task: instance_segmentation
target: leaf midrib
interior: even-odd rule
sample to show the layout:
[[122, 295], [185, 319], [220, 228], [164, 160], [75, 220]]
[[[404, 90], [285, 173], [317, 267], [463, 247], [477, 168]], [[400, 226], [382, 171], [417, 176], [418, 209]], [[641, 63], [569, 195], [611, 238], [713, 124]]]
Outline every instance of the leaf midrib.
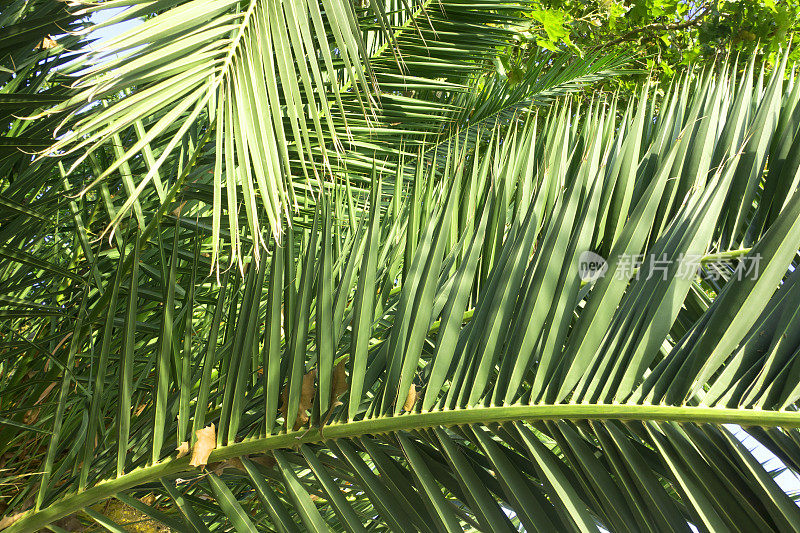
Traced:
[[[522, 420], [620, 420], [730, 424], [771, 427], [800, 428], [800, 412], [680, 406], [605, 404], [571, 404], [545, 405], [539, 404], [432, 411], [369, 419], [346, 423], [336, 423], [326, 426], [322, 432], [317, 428], [251, 439], [222, 447], [213, 451], [208, 459], [211, 463], [251, 454], [268, 452], [276, 449], [297, 447], [301, 444], [316, 443], [331, 439], [346, 438], [441, 426], [495, 423]], [[35, 513], [30, 513], [3, 531], [7, 533], [35, 531], [60, 518], [135, 486], [184, 472], [200, 472], [189, 464], [190, 456], [179, 459], [166, 459], [154, 465], [137, 469], [120, 477], [100, 483], [82, 492], [72, 494]]]

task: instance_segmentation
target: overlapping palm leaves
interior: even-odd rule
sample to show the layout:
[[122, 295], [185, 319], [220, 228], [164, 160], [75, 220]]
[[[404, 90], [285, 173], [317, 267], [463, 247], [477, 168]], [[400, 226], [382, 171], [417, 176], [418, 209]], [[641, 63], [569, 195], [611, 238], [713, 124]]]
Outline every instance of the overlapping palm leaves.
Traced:
[[[5, 3], [0, 14], [0, 30], [2, 37], [0, 48], [0, 171], [5, 178], [12, 179], [28, 166], [35, 152], [46, 148], [53, 143], [52, 133], [57, 120], [26, 121], [19, 118], [42, 108], [54, 105], [66, 99], [68, 91], [60, 84], [65, 78], [58, 73], [60, 69], [79, 54], [71, 50], [79, 41], [77, 37], [63, 34], [80, 28], [80, 19], [61, 3], [48, 1], [15, 1]], [[57, 40], [50, 37], [57, 36]]]
[[[36, 508], [13, 524], [8, 531], [31, 531], [77, 511], [109, 529], [121, 528], [94, 506], [111, 495], [179, 531], [336, 530], [627, 530], [788, 531], [800, 528], [800, 509], [724, 424], [744, 425], [793, 472], [800, 470], [796, 312], [800, 295], [795, 266], [800, 237], [800, 197], [797, 193], [798, 83], [791, 77], [786, 88], [781, 65], [759, 90], [750, 63], [743, 76], [706, 72], [674, 84], [656, 110], [648, 88], [617, 117], [615, 102], [592, 101], [580, 111], [569, 101], [493, 135], [474, 151], [452, 141], [439, 168], [424, 157], [405, 161], [416, 178], [409, 184], [374, 179], [370, 196], [342, 190], [324, 197], [307, 225], [293, 227], [258, 260], [251, 256], [243, 279], [232, 270], [219, 283], [205, 277], [212, 259], [200, 228], [171, 215], [153, 233], [159, 245], [144, 247], [136, 223], [124, 224], [109, 254], [131, 268], [114, 271], [100, 299], [77, 292], [69, 326], [58, 319], [28, 342], [22, 335], [6, 345], [5, 363], [18, 369], [37, 346], [53, 355], [46, 372], [61, 379], [27, 430], [3, 432], [3, 452], [31, 439], [33, 429], [52, 432], [39, 442], [42, 476], [22, 489], [13, 504], [33, 500]], [[214, 422], [217, 448], [203, 471], [171, 450]], [[587, 283], [580, 278], [580, 255], [590, 249], [609, 259], [605, 276]], [[31, 404], [44, 387], [15, 370], [2, 394], [28, 387]], [[702, 277], [687, 276], [681, 261], [698, 256]], [[627, 259], [641, 255], [645, 260], [633, 269]], [[720, 259], [731, 258], [731, 266], [712, 267]], [[758, 261], [757, 275], [744, 271]]]
[[[249, 237], [265, 245], [264, 234], [280, 235], [281, 220], [293, 217], [325, 187], [337, 182], [345, 170], [354, 182], [366, 180], [372, 166], [393, 168], [403, 150], [443, 134], [458, 116], [472, 107], [461, 95], [470, 92], [490, 68], [499, 50], [515, 39], [516, 31], [508, 26], [528, 7], [516, 2], [477, 3], [373, 2], [364, 8], [336, 0], [320, 2], [211, 2], [197, 0], [148, 4], [111, 1], [75, 10], [79, 16], [126, 8], [98, 26], [146, 18], [145, 22], [97, 46], [63, 71], [75, 79], [69, 99], [45, 111], [45, 116], [66, 117], [49, 152], [63, 157], [71, 186], [79, 192], [102, 182], [120, 180], [125, 186], [124, 198], [109, 221], [112, 228], [133, 211], [141, 225], [153, 221], [140, 205], [154, 199], [166, 205], [191, 182], [207, 184], [214, 244], [225, 241], [235, 260], [242, 257], [241, 226]], [[524, 91], [531, 96], [543, 89], [567, 92], [599, 77], [613, 75], [624, 60], [613, 56], [604, 61], [578, 61], [578, 71], [560, 59], [536, 58], [537, 68], [548, 67], [557, 83]], [[211, 171], [170, 181], [166, 177], [195, 153], [210, 155]], [[239, 222], [240, 201], [246, 216]]]

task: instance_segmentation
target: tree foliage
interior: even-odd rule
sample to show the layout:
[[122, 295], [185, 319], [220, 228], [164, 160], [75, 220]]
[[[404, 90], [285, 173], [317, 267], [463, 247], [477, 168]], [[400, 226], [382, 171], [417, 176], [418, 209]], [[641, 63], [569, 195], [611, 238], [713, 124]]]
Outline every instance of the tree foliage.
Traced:
[[[775, 478], [780, 472], [759, 463], [733, 432], [742, 426], [793, 475], [800, 474], [800, 339], [798, 335], [800, 211], [800, 85], [786, 49], [768, 66], [753, 53], [686, 70], [668, 85], [646, 78], [627, 93], [591, 92], [592, 84], [629, 75], [628, 63], [647, 57], [628, 39], [592, 53], [583, 38], [627, 34], [553, 11], [577, 6], [503, 1], [404, 2], [172, 0], [58, 6], [41, 0], [4, 7], [0, 32], [19, 38], [5, 50], [0, 165], [0, 522], [5, 531], [63, 530], [78, 519], [115, 532], [125, 530], [101, 505], [115, 499], [175, 531], [520, 531], [790, 531], [800, 529], [800, 507]], [[82, 35], [53, 34], [52, 27], [79, 29], [91, 14], [108, 10], [116, 21], [145, 19], [140, 27], [99, 45]], [[582, 276], [582, 256], [589, 250], [606, 259], [604, 276]], [[640, 20], [659, 25], [687, 15], [648, 5]], [[687, 39], [699, 39], [701, 25], [686, 26]]]
[[[776, 52], [787, 45], [800, 25], [800, 4], [792, 1], [714, 1], [636, 0], [629, 2], [615, 0], [583, 2], [568, 0], [546, 0], [535, 3], [532, 11], [525, 15], [532, 20], [527, 29], [528, 42], [553, 50], [570, 49], [578, 54], [622, 49], [632, 52], [636, 58], [637, 66], [654, 72], [665, 82], [690, 65], [713, 63], [721, 54], [748, 57], [754, 53], [763, 53], [774, 60]], [[509, 68], [513, 69], [514, 61], [520, 54], [518, 49], [508, 55]], [[797, 57], [794, 52], [791, 57], [794, 61]]]

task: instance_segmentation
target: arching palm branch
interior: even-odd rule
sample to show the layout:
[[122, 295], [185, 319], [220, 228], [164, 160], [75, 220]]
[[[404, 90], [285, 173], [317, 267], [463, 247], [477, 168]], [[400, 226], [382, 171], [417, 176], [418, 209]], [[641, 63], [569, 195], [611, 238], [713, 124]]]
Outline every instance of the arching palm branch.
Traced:
[[[436, 154], [404, 158], [397, 174], [414, 176], [409, 182], [373, 173], [369, 195], [353, 187], [331, 188], [256, 258], [257, 243], [246, 242], [245, 272], [205, 278], [213, 262], [213, 229], [188, 207], [164, 215], [148, 236], [134, 218], [124, 219], [107, 249], [79, 262], [89, 283], [65, 289], [51, 322], [14, 323], [4, 351], [3, 411], [13, 425], [0, 438], [6, 464], [28, 464], [37, 483], [20, 484], [12, 505], [33, 507], [7, 527], [9, 532], [38, 530], [76, 512], [111, 531], [122, 530], [96, 504], [113, 497], [177, 531], [422, 530], [641, 531], [790, 531], [800, 528], [800, 508], [734, 434], [731, 425], [742, 426], [794, 473], [800, 472], [797, 309], [800, 288], [796, 266], [800, 234], [798, 118], [799, 83], [784, 80], [785, 58], [761, 87], [751, 62], [739, 78], [726, 69], [689, 76], [669, 89], [657, 107], [648, 86], [617, 115], [617, 102], [595, 100], [580, 107], [567, 100], [494, 132], [474, 149], [455, 137]], [[589, 249], [606, 258], [604, 276], [581, 276], [581, 256]]]
[[[468, 97], [494, 69], [492, 60], [520, 34], [513, 25], [524, 21], [525, 3], [498, 1], [488, 3], [372, 2], [364, 7], [339, 0], [279, 3], [194, 0], [187, 2], [77, 4], [75, 16], [98, 16], [124, 8], [92, 29], [146, 18], [142, 23], [117, 36], [90, 47], [90, 51], [60, 71], [71, 78], [70, 98], [37, 114], [62, 123], [55, 131], [58, 139], [45, 153], [60, 155], [74, 193], [93, 189], [97, 184], [122, 181], [124, 192], [110, 221], [112, 228], [132, 212], [141, 226], [154, 222], [148, 202], [166, 206], [192, 184], [203, 185], [215, 247], [225, 240], [235, 261], [244, 254], [239, 228], [244, 225], [247, 236], [265, 244], [264, 235], [280, 235], [281, 220], [295, 217], [322, 189], [341, 183], [343, 174], [362, 189], [372, 167], [395, 169], [399, 155], [447, 135], [462, 116], [480, 103]], [[604, 59], [569, 62], [560, 56], [538, 56], [531, 60], [531, 72], [549, 69], [548, 83], [515, 91], [530, 99], [546, 90], [561, 95], [617, 72], [624, 59], [613, 55]], [[237, 218], [241, 202], [246, 215], [242, 224]], [[501, 82], [499, 92], [511, 90], [509, 84]]]

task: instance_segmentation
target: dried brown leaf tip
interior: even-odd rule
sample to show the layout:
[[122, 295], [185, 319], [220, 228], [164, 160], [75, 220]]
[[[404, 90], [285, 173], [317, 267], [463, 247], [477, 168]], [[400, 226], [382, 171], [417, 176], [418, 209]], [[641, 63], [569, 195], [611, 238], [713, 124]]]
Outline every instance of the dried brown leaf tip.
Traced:
[[13, 514], [4, 516], [0, 519], [0, 530], [10, 526], [25, 515], [25, 511]]
[[[293, 428], [295, 431], [308, 422], [309, 418], [307, 411], [312, 408], [314, 397], [316, 390], [315, 385], [316, 369], [313, 369], [303, 376], [297, 415]], [[286, 420], [288, 413], [289, 384], [287, 384], [282, 392], [281, 397], [283, 403], [280, 410]]]
[[176, 448], [177, 454], [177, 458], [180, 458], [188, 454], [189, 450], [189, 442], [187, 441], [183, 441], [180, 446]]
[[208, 458], [211, 452], [216, 446], [216, 440], [215, 425], [212, 423], [211, 425], [196, 431], [197, 440], [193, 447], [190, 465], [195, 467], [204, 466], [208, 463]]
[[408, 412], [412, 411], [416, 402], [417, 398], [417, 393], [416, 386], [412, 383], [409, 390], [404, 403], [403, 408], [404, 411]]
[[39, 45], [39, 49], [43, 50], [50, 49], [51, 49], [57, 46], [57, 42], [49, 35], [45, 37], [44, 37], [40, 44]]
[[288, 405], [289, 387], [287, 384], [283, 389], [281, 393], [281, 406], [278, 411], [286, 418], [288, 409]]
[[307, 412], [312, 408], [314, 397], [316, 392], [315, 387], [316, 369], [314, 369], [304, 375], [302, 385], [297, 419], [295, 423], [295, 430], [304, 425], [309, 419]]
[[349, 387], [346, 374], [346, 364], [347, 358], [345, 357], [334, 367], [331, 394], [331, 403], [333, 403], [343, 394], [348, 391]]

